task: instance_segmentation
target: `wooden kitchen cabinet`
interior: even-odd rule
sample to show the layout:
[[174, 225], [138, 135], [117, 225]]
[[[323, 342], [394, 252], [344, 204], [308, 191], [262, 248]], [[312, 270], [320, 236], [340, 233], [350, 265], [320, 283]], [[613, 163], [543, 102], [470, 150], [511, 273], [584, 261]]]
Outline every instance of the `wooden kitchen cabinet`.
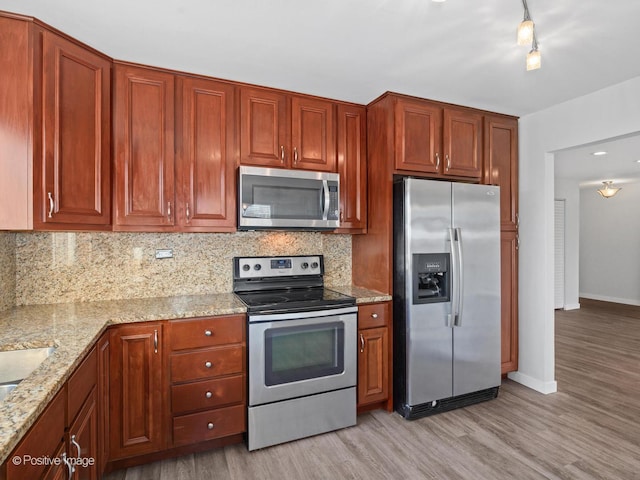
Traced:
[[163, 71], [122, 64], [115, 64], [114, 107], [114, 189], [115, 201], [114, 230], [144, 229], [167, 230], [175, 224], [174, 133], [174, 75]]
[[391, 386], [392, 382], [391, 373], [392, 355], [390, 326], [391, 322], [391, 302], [383, 302], [374, 304], [360, 305], [358, 313], [358, 379], [357, 390], [358, 398], [357, 403], [359, 411], [363, 411], [373, 408], [384, 407], [391, 410]]
[[2, 48], [0, 82], [3, 86], [0, 92], [0, 122], [3, 126], [3, 138], [0, 147], [0, 228], [19, 230], [109, 230], [111, 222], [110, 144], [111, 128], [111, 63], [108, 58], [78, 42], [48, 29], [33, 19], [0, 14], [1, 43], [8, 48]]
[[518, 370], [518, 245], [518, 232], [502, 230], [501, 235], [501, 370], [503, 374]]
[[246, 315], [223, 316], [169, 321], [171, 352], [169, 356], [172, 427], [172, 446], [178, 447], [241, 434], [246, 431]]
[[360, 106], [339, 104], [337, 108], [337, 152], [338, 172], [340, 176], [340, 227], [335, 233], [365, 233], [367, 225], [367, 165], [366, 142], [366, 109]]
[[111, 330], [110, 337], [110, 439], [109, 452], [111, 460], [115, 460], [160, 451], [166, 447], [165, 423], [166, 419], [166, 384], [163, 357], [163, 325], [160, 321], [134, 325], [121, 325]]
[[240, 99], [240, 164], [280, 168], [292, 168], [332, 172], [336, 172], [335, 115], [335, 104], [330, 101], [311, 97], [290, 95], [276, 90], [246, 87], [241, 89]]
[[446, 176], [479, 179], [482, 175], [482, 114], [466, 109], [447, 106], [425, 100], [400, 97], [395, 100], [394, 112], [395, 122], [395, 168], [399, 173], [408, 172], [420, 172], [429, 177]]

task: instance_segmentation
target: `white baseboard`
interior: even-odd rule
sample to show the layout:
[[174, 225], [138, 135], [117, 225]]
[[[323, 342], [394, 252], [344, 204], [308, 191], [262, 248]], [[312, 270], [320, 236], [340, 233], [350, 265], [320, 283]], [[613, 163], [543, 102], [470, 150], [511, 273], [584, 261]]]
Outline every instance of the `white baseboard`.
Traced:
[[613, 297], [594, 294], [580, 292], [579, 296], [584, 298], [615, 303], [623, 304], [627, 305], [640, 306], [640, 300], [636, 299], [629, 299]]
[[515, 372], [508, 373], [508, 378], [525, 386], [532, 389], [544, 394], [549, 394], [557, 392], [557, 382], [555, 381], [545, 382], [517, 371]]
[[576, 304], [569, 304], [565, 305], [563, 309], [566, 310], [573, 310], [580, 309], [580, 304], [578, 303], [574, 303]]

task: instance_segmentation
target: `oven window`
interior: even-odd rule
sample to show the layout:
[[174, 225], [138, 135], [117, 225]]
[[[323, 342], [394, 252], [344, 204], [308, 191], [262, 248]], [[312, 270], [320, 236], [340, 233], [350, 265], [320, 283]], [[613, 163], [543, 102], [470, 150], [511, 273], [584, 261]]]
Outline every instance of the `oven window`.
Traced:
[[268, 329], [265, 333], [265, 382], [267, 386], [275, 385], [338, 374], [344, 372], [344, 324], [340, 322], [331, 322], [321, 324]]

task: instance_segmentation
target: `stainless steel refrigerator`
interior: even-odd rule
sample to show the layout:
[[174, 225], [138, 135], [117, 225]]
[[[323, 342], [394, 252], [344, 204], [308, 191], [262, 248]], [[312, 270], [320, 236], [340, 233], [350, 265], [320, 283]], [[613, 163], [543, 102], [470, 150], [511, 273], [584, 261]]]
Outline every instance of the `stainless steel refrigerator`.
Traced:
[[401, 178], [394, 183], [394, 403], [396, 411], [409, 420], [495, 398], [501, 381], [501, 340], [499, 187], [408, 178]]

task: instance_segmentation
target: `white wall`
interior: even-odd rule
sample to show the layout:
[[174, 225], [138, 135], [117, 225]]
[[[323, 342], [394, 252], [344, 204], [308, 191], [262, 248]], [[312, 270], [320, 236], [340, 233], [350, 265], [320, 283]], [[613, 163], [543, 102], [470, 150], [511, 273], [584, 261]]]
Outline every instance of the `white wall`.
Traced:
[[554, 359], [553, 262], [554, 157], [552, 152], [640, 131], [640, 76], [625, 82], [524, 117], [520, 118], [519, 142], [520, 172], [519, 176], [520, 202], [519, 209], [520, 217], [519, 326], [519, 370], [509, 375], [515, 380], [544, 393], [551, 393], [557, 390]]
[[565, 302], [564, 306], [564, 310], [579, 309], [580, 253], [579, 243], [580, 241], [580, 191], [578, 181], [560, 178], [555, 178], [554, 187], [556, 199], [561, 199], [565, 200], [565, 267], [564, 276], [565, 280], [564, 293]]
[[594, 299], [640, 306], [640, 216], [637, 211], [640, 204], [640, 183], [624, 184], [616, 196], [609, 199], [602, 198], [596, 191], [595, 187], [581, 188], [580, 196], [580, 296]]

